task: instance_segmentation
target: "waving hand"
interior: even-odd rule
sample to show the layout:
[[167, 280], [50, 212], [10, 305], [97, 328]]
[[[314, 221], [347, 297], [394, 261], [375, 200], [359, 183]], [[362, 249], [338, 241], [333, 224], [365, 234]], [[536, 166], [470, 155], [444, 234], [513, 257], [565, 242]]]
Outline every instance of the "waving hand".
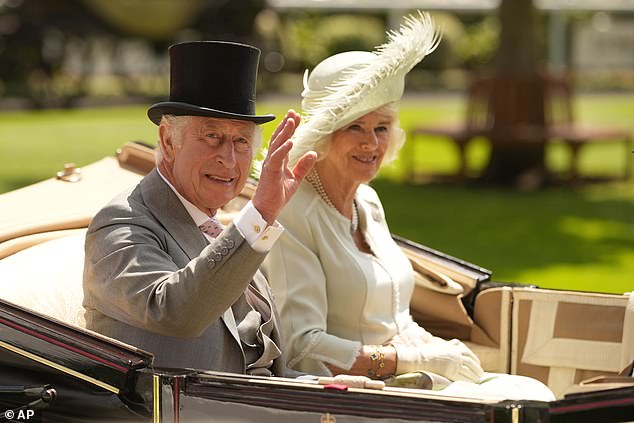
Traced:
[[270, 141], [268, 153], [264, 160], [257, 190], [252, 200], [253, 204], [268, 224], [272, 224], [281, 210], [294, 194], [298, 188], [301, 182], [316, 161], [317, 156], [315, 152], [309, 152], [300, 158], [291, 170], [288, 166], [288, 154], [292, 147], [291, 138], [300, 121], [300, 115], [293, 110], [289, 110], [274, 132]]

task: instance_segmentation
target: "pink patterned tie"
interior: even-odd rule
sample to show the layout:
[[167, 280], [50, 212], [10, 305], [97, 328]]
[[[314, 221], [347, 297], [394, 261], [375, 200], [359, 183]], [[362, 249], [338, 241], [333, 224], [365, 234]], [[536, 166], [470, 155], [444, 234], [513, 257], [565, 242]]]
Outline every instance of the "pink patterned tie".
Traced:
[[223, 226], [216, 218], [212, 216], [205, 222], [198, 227], [213, 239], [214, 239], [222, 232]]

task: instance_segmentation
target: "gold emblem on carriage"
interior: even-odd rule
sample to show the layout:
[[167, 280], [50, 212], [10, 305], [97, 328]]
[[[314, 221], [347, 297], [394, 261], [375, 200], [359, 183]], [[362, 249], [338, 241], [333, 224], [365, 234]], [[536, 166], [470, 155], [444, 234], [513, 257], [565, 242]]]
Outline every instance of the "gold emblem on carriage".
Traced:
[[336, 423], [336, 420], [334, 416], [329, 413], [327, 413], [321, 416], [321, 418], [320, 423]]

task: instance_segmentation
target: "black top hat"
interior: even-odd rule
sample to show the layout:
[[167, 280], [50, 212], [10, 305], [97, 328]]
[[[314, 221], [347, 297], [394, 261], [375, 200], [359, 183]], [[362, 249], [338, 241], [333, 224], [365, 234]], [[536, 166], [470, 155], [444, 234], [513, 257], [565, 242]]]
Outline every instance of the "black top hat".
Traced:
[[256, 79], [260, 50], [252, 46], [235, 43], [215, 41], [197, 41], [176, 44], [169, 47], [170, 61], [170, 92], [169, 101], [154, 104], [148, 110], [148, 116], [152, 122], [158, 125], [163, 114], [205, 116], [253, 121], [258, 124], [268, 122], [276, 118], [273, 114], [255, 116], [256, 102]]

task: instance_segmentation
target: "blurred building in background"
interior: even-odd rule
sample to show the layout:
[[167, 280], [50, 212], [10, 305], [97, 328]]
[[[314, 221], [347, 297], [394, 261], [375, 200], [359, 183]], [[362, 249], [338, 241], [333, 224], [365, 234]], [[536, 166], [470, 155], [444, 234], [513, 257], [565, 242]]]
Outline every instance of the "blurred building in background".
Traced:
[[167, 47], [175, 42], [202, 39], [220, 39], [254, 43], [254, 18], [266, 6], [261, 0], [228, 1], [186, 0], [57, 0], [52, 2], [41, 0], [0, 0], [0, 98], [12, 105], [32, 107], [71, 107], [87, 101], [121, 99], [148, 101], [154, 97], [164, 97], [168, 90], [168, 65]]
[[[385, 40], [384, 31], [396, 27], [403, 16], [417, 9], [430, 10], [443, 30], [443, 41], [438, 50], [422, 62], [409, 76], [408, 89], [421, 91], [465, 89], [470, 71], [490, 67], [499, 43], [498, 0], [184, 0], [0, 0], [0, 103], [5, 107], [69, 107], [97, 101], [147, 101], [163, 97], [168, 90], [168, 73], [167, 47], [175, 42], [199, 39], [215, 39], [247, 42], [262, 48], [259, 92], [298, 94], [302, 72], [327, 56], [343, 50], [373, 48]], [[578, 89], [634, 89], [634, 0], [533, 0], [539, 17], [536, 30], [538, 59], [545, 70], [574, 72]]]

